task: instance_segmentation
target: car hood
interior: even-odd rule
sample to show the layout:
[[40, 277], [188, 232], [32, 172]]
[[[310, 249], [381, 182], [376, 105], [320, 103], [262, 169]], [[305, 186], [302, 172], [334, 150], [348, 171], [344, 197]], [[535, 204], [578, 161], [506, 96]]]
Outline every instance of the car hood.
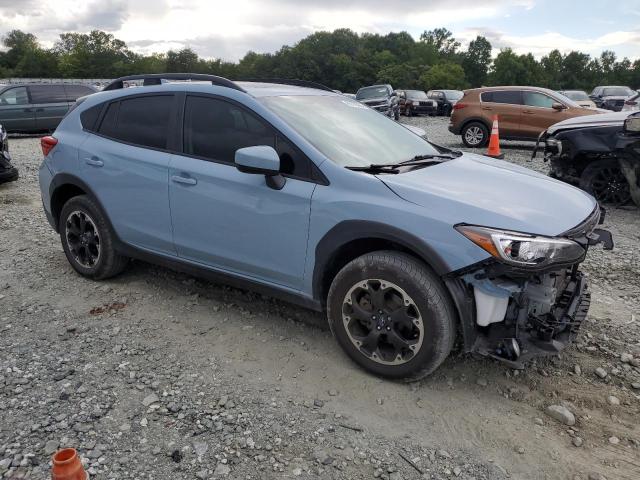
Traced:
[[600, 126], [613, 126], [622, 125], [625, 119], [629, 116], [629, 112], [609, 112], [596, 115], [574, 117], [557, 123], [547, 129], [547, 132], [550, 136], [558, 131], [577, 128]]
[[465, 154], [459, 158], [397, 175], [389, 174], [377, 175], [400, 198], [428, 209], [429, 216], [451, 225], [465, 223], [530, 233], [555, 236], [565, 232], [580, 224], [592, 213], [597, 204], [593, 197], [581, 190], [528, 169], [506, 162], [472, 154]]
[[603, 95], [602, 100], [625, 100], [631, 97], [629, 96], [604, 96]]
[[373, 98], [358, 100], [360, 102], [366, 104], [375, 104], [387, 102], [388, 98], [389, 97], [376, 97], [378, 98]]

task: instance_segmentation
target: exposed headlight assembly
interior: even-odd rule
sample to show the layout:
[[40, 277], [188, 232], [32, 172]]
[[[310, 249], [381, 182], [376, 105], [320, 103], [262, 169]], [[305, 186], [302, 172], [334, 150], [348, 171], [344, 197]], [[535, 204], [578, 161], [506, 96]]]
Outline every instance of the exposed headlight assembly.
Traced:
[[542, 268], [555, 264], [567, 264], [574, 263], [582, 258], [585, 254], [585, 249], [577, 243], [569, 239], [540, 236], [491, 228], [466, 225], [457, 225], [456, 230], [500, 261], [507, 264], [524, 268], [531, 268], [535, 269]]

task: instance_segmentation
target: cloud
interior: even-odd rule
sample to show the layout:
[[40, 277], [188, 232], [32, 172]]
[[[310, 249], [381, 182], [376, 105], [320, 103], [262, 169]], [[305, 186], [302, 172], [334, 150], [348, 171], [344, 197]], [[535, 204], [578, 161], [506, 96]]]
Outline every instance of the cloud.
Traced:
[[591, 38], [576, 38], [550, 31], [534, 35], [518, 35], [488, 28], [478, 27], [480, 28], [470, 28], [460, 33], [456, 36], [467, 43], [478, 35], [485, 36], [491, 43], [494, 49], [494, 56], [501, 48], [512, 48], [516, 53], [521, 54], [531, 53], [538, 58], [546, 55], [549, 51], [557, 49], [562, 53], [578, 50], [598, 56], [604, 49], [613, 49], [632, 46], [636, 48], [640, 47], [640, 30], [632, 31], [615, 31]]
[[[559, 32], [549, 31], [520, 36], [518, 28], [527, 17], [526, 12], [537, 8], [536, 0], [426, 0], [303, 0], [235, 0], [231, 3], [217, 0], [0, 0], [0, 35], [15, 28], [34, 33], [45, 46], [51, 46], [63, 31], [86, 32], [95, 28], [108, 31], [128, 43], [131, 48], [142, 53], [158, 52], [191, 46], [200, 56], [237, 60], [250, 50], [263, 53], [276, 51], [283, 45], [292, 45], [314, 31], [348, 28], [358, 32], [385, 33], [406, 30], [416, 38], [425, 30], [442, 27], [452, 30], [455, 36], [466, 43], [479, 34], [486, 35], [496, 49], [510, 47], [521, 53], [530, 52], [539, 57], [555, 47], [565, 52], [574, 49], [600, 51], [606, 47], [626, 52], [638, 46], [639, 31], [622, 29], [619, 23], [604, 27], [602, 32], [589, 39], [579, 39]], [[560, 29], [566, 32], [566, 19], [557, 22]], [[503, 29], [485, 27], [500, 24]], [[577, 16], [571, 22], [580, 22], [581, 17]], [[629, 11], [628, 15], [631, 19], [635, 13]], [[498, 23], [507, 18], [509, 23]]]

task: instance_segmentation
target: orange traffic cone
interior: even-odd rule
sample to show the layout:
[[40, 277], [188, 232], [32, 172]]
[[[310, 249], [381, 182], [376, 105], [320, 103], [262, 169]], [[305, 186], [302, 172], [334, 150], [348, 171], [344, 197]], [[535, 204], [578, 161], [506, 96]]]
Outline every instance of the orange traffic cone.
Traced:
[[52, 460], [53, 464], [51, 475], [51, 480], [87, 480], [88, 476], [83, 467], [79, 457], [75, 449], [70, 448], [60, 450], [54, 455]]
[[504, 158], [504, 154], [502, 154], [500, 150], [499, 137], [499, 130], [498, 115], [493, 115], [493, 122], [487, 154], [486, 155], [490, 157], [500, 159]]

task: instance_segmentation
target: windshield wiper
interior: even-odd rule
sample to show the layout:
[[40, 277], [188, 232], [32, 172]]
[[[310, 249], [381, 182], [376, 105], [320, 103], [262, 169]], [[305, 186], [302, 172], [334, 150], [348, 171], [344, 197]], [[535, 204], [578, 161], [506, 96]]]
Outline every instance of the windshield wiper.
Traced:
[[456, 156], [437, 154], [427, 154], [423, 155], [417, 155], [410, 159], [396, 163], [380, 164], [371, 164], [367, 166], [349, 166], [345, 168], [356, 171], [391, 173], [398, 173], [398, 167], [407, 166], [425, 166], [431, 164], [438, 164], [446, 160], [451, 160], [456, 158]]

